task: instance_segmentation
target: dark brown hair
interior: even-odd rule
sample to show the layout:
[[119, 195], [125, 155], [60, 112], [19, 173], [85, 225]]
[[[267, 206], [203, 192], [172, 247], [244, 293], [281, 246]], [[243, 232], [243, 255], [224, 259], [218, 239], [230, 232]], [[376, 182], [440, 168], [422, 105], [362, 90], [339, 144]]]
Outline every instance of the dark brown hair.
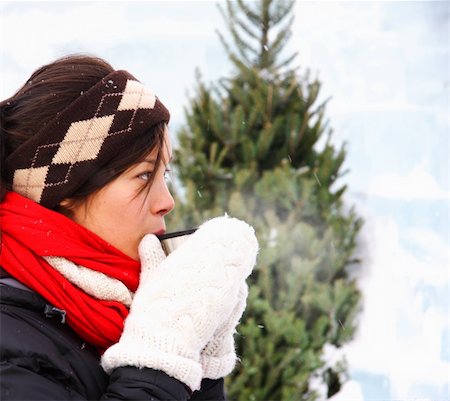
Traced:
[[[6, 185], [1, 185], [0, 201], [5, 190], [11, 190], [11, 182], [5, 182], [4, 171], [4, 164], [7, 157], [16, 149], [52, 120], [80, 96], [107, 75], [114, 71], [113, 67], [103, 59], [96, 57], [84, 55], [70, 55], [57, 60], [36, 70], [27, 81], [12, 97], [0, 102], [0, 169], [1, 179]], [[154, 149], [158, 149], [158, 153], [154, 171], [158, 169], [162, 156], [161, 150], [164, 144], [165, 122], [152, 126], [150, 134], [141, 136], [129, 144], [128, 151], [115, 156], [107, 166], [101, 168], [89, 178], [86, 183], [70, 196], [74, 200], [82, 200], [116, 178], [134, 164], [140, 162]], [[149, 189], [154, 177], [153, 173], [146, 186], [141, 187]]]

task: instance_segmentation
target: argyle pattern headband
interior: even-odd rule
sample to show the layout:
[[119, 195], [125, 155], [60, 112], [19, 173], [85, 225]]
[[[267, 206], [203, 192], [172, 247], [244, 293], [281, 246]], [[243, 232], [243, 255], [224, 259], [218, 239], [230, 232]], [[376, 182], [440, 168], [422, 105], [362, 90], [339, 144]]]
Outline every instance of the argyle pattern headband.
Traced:
[[151, 127], [161, 122], [169, 122], [170, 116], [169, 112], [156, 96], [127, 72], [120, 70], [111, 73], [78, 98], [43, 128], [15, 150], [6, 160], [5, 167], [7, 180], [12, 183], [12, 190], [48, 208], [54, 208], [63, 199], [69, 197], [91, 176], [120, 152], [126, 152], [128, 144], [135, 138], [146, 134]]

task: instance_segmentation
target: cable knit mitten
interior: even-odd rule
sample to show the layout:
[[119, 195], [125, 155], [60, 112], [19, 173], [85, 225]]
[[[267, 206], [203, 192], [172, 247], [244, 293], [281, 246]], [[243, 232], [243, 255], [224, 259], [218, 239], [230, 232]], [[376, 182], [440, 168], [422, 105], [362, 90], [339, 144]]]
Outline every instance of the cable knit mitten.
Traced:
[[[199, 389], [203, 374], [200, 354], [217, 330], [231, 315], [238, 301], [241, 286], [250, 273], [255, 263], [258, 246], [253, 228], [239, 220], [227, 217], [219, 217], [206, 222], [184, 243], [157, 266], [152, 266], [144, 272], [138, 289], [135, 294], [120, 340], [103, 354], [101, 364], [107, 373], [120, 366], [130, 366], [145, 367], [161, 370], [186, 384], [193, 390]], [[141, 259], [146, 254], [155, 255], [154, 249], [160, 249], [153, 235], [147, 235], [141, 243], [139, 248]]]
[[216, 331], [201, 354], [201, 360], [203, 371], [203, 378], [216, 379], [227, 376], [234, 368], [237, 358], [235, 350], [234, 336], [237, 327], [246, 307], [246, 302], [248, 294], [248, 286], [244, 281], [239, 290], [237, 302], [229, 317]]

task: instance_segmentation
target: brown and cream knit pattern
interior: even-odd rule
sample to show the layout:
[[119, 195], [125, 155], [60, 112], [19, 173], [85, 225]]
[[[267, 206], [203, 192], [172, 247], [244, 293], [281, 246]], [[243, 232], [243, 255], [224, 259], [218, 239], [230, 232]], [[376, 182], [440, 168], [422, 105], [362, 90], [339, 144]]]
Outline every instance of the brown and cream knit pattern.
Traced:
[[120, 152], [125, 152], [128, 144], [135, 137], [143, 135], [155, 124], [169, 121], [170, 115], [168, 111], [156, 96], [126, 71], [114, 71], [81, 96], [30, 139], [23, 144], [6, 159], [7, 180], [11, 182], [14, 191], [39, 203], [48, 208], [53, 208], [63, 199], [69, 196], [86, 181], [86, 179]]

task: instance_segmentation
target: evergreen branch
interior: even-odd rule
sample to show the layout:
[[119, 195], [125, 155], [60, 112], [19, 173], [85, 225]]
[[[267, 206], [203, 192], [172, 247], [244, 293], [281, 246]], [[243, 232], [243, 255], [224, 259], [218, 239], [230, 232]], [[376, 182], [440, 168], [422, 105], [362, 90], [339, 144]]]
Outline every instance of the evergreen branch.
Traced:
[[270, 146], [274, 139], [275, 134], [275, 130], [273, 124], [269, 122], [270, 123], [266, 123], [266, 125], [261, 134], [256, 147], [257, 151], [257, 156], [258, 160], [263, 160], [265, 157], [270, 147]]
[[289, 104], [292, 96], [296, 94], [296, 89], [298, 85], [295, 75], [292, 75], [287, 79], [291, 82], [286, 83], [288, 86], [285, 92], [284, 93], [283, 100], [282, 98], [283, 103]]
[[229, 95], [232, 100], [233, 107], [237, 107], [242, 106], [243, 109], [247, 114], [251, 107], [251, 100], [249, 97], [248, 91], [242, 86], [240, 85], [233, 85], [229, 90]]
[[277, 35], [272, 43], [270, 47], [271, 47], [272, 51], [276, 53], [277, 54], [283, 49], [286, 43], [290, 38], [292, 34], [291, 28], [290, 25], [293, 21], [293, 17], [292, 17], [288, 25], [279, 31]]
[[269, 51], [268, 45], [269, 41], [270, 19], [269, 8], [272, 0], [262, 0], [260, 4], [261, 4], [261, 23], [260, 30], [261, 28], [260, 48], [258, 66], [260, 69], [267, 68], [271, 65], [268, 61], [269, 55], [268, 49]]
[[[267, 364], [260, 353], [256, 354], [254, 359], [255, 363], [258, 368], [256, 369], [256, 373], [253, 377], [253, 384], [250, 388], [257, 389], [258, 397], [257, 399], [268, 399], [264, 395], [264, 385], [267, 368]], [[262, 370], [261, 367], [265, 367]]]
[[289, 139], [288, 150], [290, 154], [294, 152], [295, 152], [303, 137], [306, 131], [307, 125], [308, 127], [309, 117], [308, 112], [306, 112], [303, 116], [301, 125], [299, 130], [296, 129], [292, 131]]
[[270, 122], [272, 119], [272, 110], [273, 92], [273, 85], [270, 84], [268, 87], [267, 99], [266, 118], [266, 122]]
[[228, 154], [230, 147], [226, 146], [225, 146], [221, 151], [217, 159], [217, 168], [218, 168], [223, 165], [222, 164], [225, 158]]
[[294, 0], [290, 0], [289, 2], [288, 0], [284, 6], [282, 2], [280, 2], [278, 12], [275, 13], [271, 15], [271, 20], [273, 25], [277, 25], [279, 23], [287, 16], [291, 13], [295, 2]]
[[250, 139], [246, 137], [242, 139], [240, 149], [240, 156], [243, 162], [243, 164], [247, 165], [251, 165], [252, 162], [255, 158], [255, 148], [253, 144], [250, 140]]
[[291, 33], [292, 32], [288, 32], [286, 36], [287, 37], [282, 38], [280, 44], [279, 42], [277, 46], [272, 46], [270, 54], [270, 66], [273, 66], [278, 58], [280, 54], [284, 49], [285, 43], [290, 39]]
[[245, 81], [249, 82], [250, 84], [255, 82], [255, 75], [252, 69], [245, 65], [235, 54], [231, 54], [233, 55], [230, 55], [230, 59], [235, 65], [238, 69], [239, 71], [242, 75]]
[[[249, 8], [247, 7], [243, 1], [244, 0], [237, 0], [238, 5], [250, 21], [255, 25], [259, 27], [260, 26], [262, 22], [260, 17]], [[228, 3], [231, 0], [227, 0]]]
[[218, 144], [217, 142], [213, 142], [210, 144], [209, 155], [209, 163], [210, 165], [214, 165], [216, 161], [217, 152], [218, 148]]
[[318, 81], [314, 81], [308, 85], [309, 94], [306, 100], [306, 107], [308, 107], [308, 108], [313, 104], [314, 104], [318, 96], [320, 87], [320, 83]]
[[[235, 9], [236, 6], [232, 6], [232, 4], [229, 0], [227, 3], [228, 16], [228, 20], [238, 26], [245, 32], [253, 39], [255, 40], [259, 40], [259, 35], [258, 37], [257, 33], [253, 32], [250, 27], [241, 20], [238, 16]], [[255, 54], [256, 54], [256, 50], [252, 49]]]
[[[298, 56], [298, 52], [296, 52], [289, 57], [275, 66], [274, 68], [277, 70], [279, 70], [288, 65]], [[299, 68], [295, 68], [292, 70], [296, 70]]]
[[[256, 53], [255, 49], [254, 49], [242, 39], [235, 27], [237, 25], [241, 22], [238, 18], [230, 1], [227, 1], [227, 7], [228, 15], [226, 19], [228, 22], [228, 28], [232, 35], [236, 45], [239, 49], [243, 49], [239, 52], [243, 53], [244, 50], [252, 52], [254, 54]], [[247, 59], [247, 55], [243, 58]], [[245, 24], [244, 27], [245, 32]]]
[[[246, 369], [242, 369], [240, 364], [237, 365], [237, 370], [239, 374], [237, 378], [233, 378], [233, 380], [229, 380], [229, 377], [225, 378], [225, 381], [227, 385], [226, 387], [228, 390], [229, 395], [233, 396], [232, 395], [238, 392], [238, 390], [243, 388], [245, 387], [245, 383], [248, 379], [248, 375], [246, 373]], [[230, 398], [228, 399], [232, 399], [234, 398]]]
[[219, 37], [219, 39], [221, 43], [224, 47], [226, 52], [229, 57], [234, 54], [230, 47], [219, 30], [216, 29], [215, 31]]
[[237, 16], [236, 15], [234, 21], [235, 19], [236, 24], [252, 38], [256, 40], [259, 40], [259, 35], [258, 37], [257, 33], [253, 32], [250, 27], [249, 27]]
[[[234, 41], [237, 49], [242, 58], [244, 59], [247, 64], [250, 64], [251, 62], [246, 52], [247, 51], [255, 53], [255, 50], [243, 40], [241, 38], [234, 26], [236, 16], [235, 15], [232, 7], [230, 1], [227, 1], [227, 8], [228, 14], [226, 14], [222, 7], [219, 4], [218, 7], [220, 12], [227, 25], [228, 29], [231, 34]], [[218, 33], [221, 41], [225, 48], [228, 54], [234, 54], [229, 46], [226, 42], [222, 35], [216, 30]]]
[[224, 124], [227, 120], [223, 118], [224, 111], [220, 110], [219, 107], [211, 107], [210, 118], [211, 130], [215, 137], [219, 139], [223, 142], [224, 141], [223, 134], [225, 130]]
[[241, 133], [242, 131], [242, 124], [244, 116], [243, 109], [241, 105], [238, 105], [234, 111], [232, 115], [231, 127], [231, 131], [230, 133], [233, 144], [238, 143], [240, 137], [242, 137]]
[[255, 49], [254, 49], [242, 39], [237, 31], [233, 25], [233, 24], [230, 20], [229, 30], [235, 43], [237, 49], [242, 58], [244, 59], [246, 63], [250, 65], [251, 63], [249, 57], [246, 52], [249, 52], [255, 54], [257, 53]]
[[254, 129], [257, 123], [258, 117], [261, 117], [261, 115], [258, 109], [256, 107], [252, 109], [250, 115], [248, 119], [248, 127], [250, 132], [255, 131], [257, 131]]
[[282, 373], [285, 370], [286, 366], [290, 365], [296, 362], [297, 366], [299, 363], [298, 361], [301, 351], [299, 347], [297, 348], [291, 348], [288, 352], [284, 354], [282, 360], [277, 365], [277, 366], [271, 369], [266, 382], [264, 383], [268, 397], [264, 399], [274, 399], [270, 396], [272, 391], [278, 386], [281, 379]]
[[[225, 48], [225, 50], [229, 58], [240, 70], [242, 66], [245, 66], [239, 59], [237, 55], [233, 52], [228, 44], [221, 34], [217, 29], [216, 32], [217, 33], [222, 44]], [[244, 58], [245, 62], [250, 66], [251, 62], [247, 57], [245, 54], [241, 54], [242, 58]]]

